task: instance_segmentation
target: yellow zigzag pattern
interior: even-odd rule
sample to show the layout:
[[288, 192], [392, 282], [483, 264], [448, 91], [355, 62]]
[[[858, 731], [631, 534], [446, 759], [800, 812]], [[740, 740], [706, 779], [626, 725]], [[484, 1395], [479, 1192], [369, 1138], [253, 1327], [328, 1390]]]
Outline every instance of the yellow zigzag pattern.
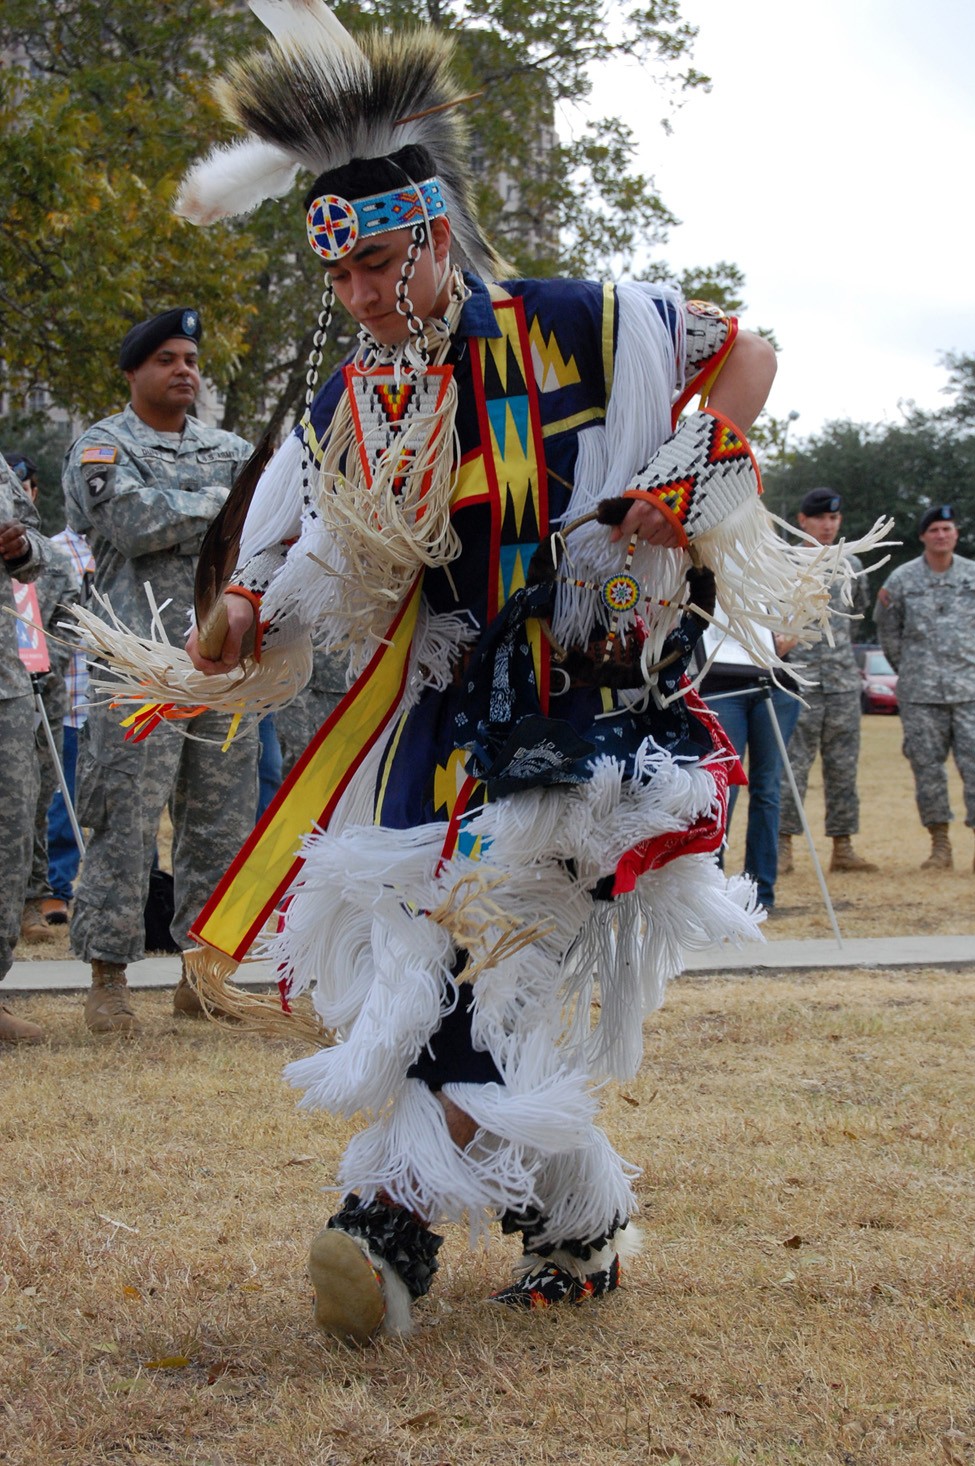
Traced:
[[531, 324], [529, 334], [536, 380], [540, 391], [549, 391], [577, 383], [582, 379], [574, 358], [571, 354], [567, 361], [563, 358], [553, 333], [546, 342], [536, 317]]
[[434, 809], [439, 814], [442, 810], [449, 817], [453, 810], [459, 793], [466, 778], [465, 764], [469, 755], [465, 749], [454, 749], [451, 754], [446, 766], [438, 764], [434, 773]]

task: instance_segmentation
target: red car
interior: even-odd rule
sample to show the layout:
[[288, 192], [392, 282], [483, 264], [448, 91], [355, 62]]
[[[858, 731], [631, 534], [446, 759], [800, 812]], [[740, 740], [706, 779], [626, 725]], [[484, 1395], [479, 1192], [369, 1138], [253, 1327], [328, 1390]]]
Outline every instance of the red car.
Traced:
[[861, 706], [863, 713], [882, 714], [898, 714], [898, 704], [896, 691], [898, 678], [881, 648], [874, 644], [859, 644], [852, 647], [860, 671], [861, 683]]

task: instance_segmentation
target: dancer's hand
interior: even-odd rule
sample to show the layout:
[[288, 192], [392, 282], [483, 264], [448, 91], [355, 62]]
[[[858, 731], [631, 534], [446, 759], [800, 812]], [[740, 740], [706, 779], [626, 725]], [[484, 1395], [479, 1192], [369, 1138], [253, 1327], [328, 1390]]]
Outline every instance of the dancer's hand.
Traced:
[[199, 649], [199, 629], [194, 627], [186, 643], [186, 650], [195, 668], [209, 675], [224, 674], [240, 666], [245, 641], [255, 630], [256, 616], [255, 607], [247, 598], [237, 595], [226, 595], [221, 599], [227, 622], [227, 628], [218, 658], [209, 658], [202, 655]]
[[651, 544], [666, 548], [681, 548], [685, 542], [680, 529], [661, 509], [647, 499], [625, 496], [601, 501], [597, 510], [600, 522], [611, 525], [610, 538], [612, 542], [627, 541], [635, 537]]

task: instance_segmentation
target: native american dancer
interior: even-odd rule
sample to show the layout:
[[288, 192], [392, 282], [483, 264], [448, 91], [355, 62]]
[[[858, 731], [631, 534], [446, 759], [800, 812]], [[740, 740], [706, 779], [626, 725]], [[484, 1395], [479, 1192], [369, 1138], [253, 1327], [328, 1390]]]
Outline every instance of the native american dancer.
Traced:
[[[690, 950], [724, 938], [754, 938], [761, 920], [749, 882], [718, 871], [728, 784], [743, 777], [718, 723], [689, 688], [683, 669], [718, 597], [724, 623], [767, 664], [758, 621], [810, 641], [827, 625], [827, 581], [847, 563], [808, 545], [787, 546], [761, 504], [757, 467], [742, 434], [762, 406], [775, 369], [771, 348], [718, 313], [659, 286], [508, 279], [473, 217], [448, 47], [437, 33], [351, 38], [318, 0], [251, 0], [275, 41], [231, 71], [220, 97], [246, 139], [212, 153], [187, 175], [178, 208], [197, 223], [249, 210], [308, 170], [307, 232], [327, 271], [313, 367], [318, 363], [335, 295], [361, 325], [355, 354], [309, 400], [303, 420], [261, 475], [242, 530], [239, 564], [187, 648], [195, 666], [172, 699], [244, 709], [250, 685], [263, 708], [289, 676], [307, 677], [309, 640], [348, 653], [349, 689], [194, 927], [199, 942], [239, 960], [283, 901], [283, 928], [268, 948], [293, 996], [311, 986], [317, 1014], [338, 1040], [285, 1070], [307, 1106], [365, 1119], [338, 1168], [345, 1203], [311, 1247], [317, 1321], [330, 1333], [358, 1340], [409, 1329], [412, 1305], [432, 1284], [442, 1220], [522, 1232], [525, 1253], [516, 1281], [492, 1296], [510, 1306], [584, 1300], [617, 1289], [637, 1175], [596, 1124], [595, 1081], [633, 1076], [642, 1058], [641, 1025]], [[694, 390], [710, 405], [673, 423]]]

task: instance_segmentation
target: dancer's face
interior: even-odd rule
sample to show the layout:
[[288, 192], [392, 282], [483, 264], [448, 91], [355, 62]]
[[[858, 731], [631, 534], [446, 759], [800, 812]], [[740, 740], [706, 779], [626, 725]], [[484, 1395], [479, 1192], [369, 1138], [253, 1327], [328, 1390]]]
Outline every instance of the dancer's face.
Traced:
[[[347, 256], [328, 268], [336, 295], [348, 312], [382, 345], [397, 345], [409, 335], [406, 317], [397, 311], [396, 289], [411, 240], [411, 229], [405, 228], [364, 240]], [[449, 253], [450, 227], [446, 218], [439, 217], [431, 223], [432, 243], [422, 247], [408, 291], [414, 314], [422, 320], [444, 315], [449, 301], [449, 282], [440, 284]]]

